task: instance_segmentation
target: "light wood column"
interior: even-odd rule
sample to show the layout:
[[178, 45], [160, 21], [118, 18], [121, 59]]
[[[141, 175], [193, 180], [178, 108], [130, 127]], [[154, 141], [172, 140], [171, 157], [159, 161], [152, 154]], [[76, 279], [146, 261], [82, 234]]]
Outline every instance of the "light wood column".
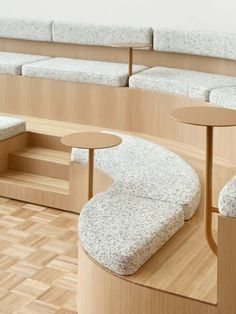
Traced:
[[206, 160], [205, 181], [205, 233], [207, 241], [210, 247], [216, 256], [217, 252], [217, 246], [213, 237], [212, 232], [212, 183], [213, 161], [213, 127], [211, 126], [207, 126], [206, 129]]
[[222, 216], [219, 216], [218, 239], [218, 310], [219, 310], [218, 314], [236, 314], [236, 240], [236, 218], [230, 218]]
[[90, 200], [93, 196], [93, 183], [94, 175], [93, 177], [94, 169], [94, 149], [89, 149], [89, 154], [88, 171], [88, 200]]

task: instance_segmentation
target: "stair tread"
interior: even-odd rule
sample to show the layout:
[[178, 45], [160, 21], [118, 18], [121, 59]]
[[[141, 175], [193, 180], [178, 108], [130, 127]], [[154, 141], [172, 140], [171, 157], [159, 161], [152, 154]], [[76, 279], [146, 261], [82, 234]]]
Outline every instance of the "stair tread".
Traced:
[[12, 153], [11, 154], [11, 155], [16, 156], [34, 159], [46, 161], [60, 164], [65, 165], [69, 165], [70, 157], [70, 153], [66, 152], [49, 149], [38, 147], [29, 146], [29, 147], [24, 148]]
[[31, 173], [13, 170], [7, 170], [9, 171], [2, 172], [0, 175], [0, 182], [3, 183], [7, 183], [11, 184], [20, 185], [36, 189], [47, 192], [52, 192], [67, 195], [69, 194], [69, 182], [70, 181], [61, 179], [49, 177]]

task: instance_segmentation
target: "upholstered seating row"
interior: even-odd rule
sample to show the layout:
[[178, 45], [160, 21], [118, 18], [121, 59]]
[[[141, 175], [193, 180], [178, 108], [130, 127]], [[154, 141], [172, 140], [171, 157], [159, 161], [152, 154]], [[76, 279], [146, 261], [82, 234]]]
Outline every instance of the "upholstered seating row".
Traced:
[[[236, 108], [235, 100], [236, 96], [236, 77], [227, 76], [165, 67], [156, 67], [149, 69], [144, 65], [134, 65], [134, 75], [130, 77], [128, 83], [127, 64], [63, 58], [52, 58], [23, 55], [0, 56], [0, 73], [21, 74], [20, 66], [22, 66], [22, 74], [26, 76], [86, 83], [116, 86], [125, 86], [157, 92], [169, 93], [192, 98], [232, 108]], [[0, 18], [0, 37], [5, 37], [29, 40], [46, 41], [84, 45], [109, 46], [115, 42], [132, 42], [152, 44], [153, 38], [153, 50], [158, 52], [179, 53], [213, 57], [236, 60], [236, 35], [210, 32], [203, 32], [162, 29], [152, 29], [148, 27], [117, 26], [86, 24], [48, 20], [48, 21]]]
[[26, 125], [25, 121], [21, 120], [21, 119], [3, 116], [0, 116], [0, 141], [3, 141], [22, 133], [26, 131]]
[[86, 45], [107, 46], [114, 42], [124, 42], [147, 43], [151, 45], [152, 41], [153, 30], [149, 27], [135, 27], [129, 26], [107, 25], [85, 24], [76, 22], [56, 21], [45, 19], [44, 20], [19, 18], [0, 17], [0, 38], [6, 38], [41, 41], [64, 43], [68, 43]]
[[[182, 159], [174, 153], [165, 149], [158, 145], [142, 139], [122, 134], [118, 134], [123, 140], [122, 144], [115, 148], [97, 151], [95, 155], [95, 166], [101, 169], [110, 175], [114, 181], [109, 190], [94, 197], [84, 208], [81, 213], [79, 226], [81, 243], [86, 251], [97, 261], [105, 267], [121, 275], [127, 275], [135, 272], [165, 243], [182, 227], [185, 219], [190, 219], [198, 207], [200, 198], [200, 185], [198, 177], [192, 168]], [[72, 153], [72, 162], [87, 163], [87, 155], [86, 151], [73, 148]]]
[[[44, 56], [35, 56], [31, 55], [0, 52], [0, 73], [9, 74], [21, 74], [25, 76], [61, 80], [84, 83], [99, 84], [113, 86], [127, 86], [128, 82], [127, 65], [118, 63], [104, 62], [63, 58], [51, 58]], [[225, 106], [226, 107], [235, 108], [236, 88], [231, 86], [236, 84], [236, 78], [227, 76], [190, 71], [170, 68], [158, 67], [149, 69], [145, 66], [139, 65], [135, 65], [133, 68], [134, 75], [129, 78], [129, 87], [159, 92], [170, 93], [193, 98]]]

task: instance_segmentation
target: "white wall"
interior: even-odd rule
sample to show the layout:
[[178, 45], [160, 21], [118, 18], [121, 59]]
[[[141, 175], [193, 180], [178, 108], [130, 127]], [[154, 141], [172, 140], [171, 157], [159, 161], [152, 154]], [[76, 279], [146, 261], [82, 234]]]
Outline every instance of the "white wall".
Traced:
[[236, 0], [129, 0], [62, 0], [0, 0], [0, 16], [20, 16], [38, 18], [47, 17], [55, 19], [67, 19], [76, 20], [82, 22], [91, 22], [119, 24], [126, 24], [185, 28], [192, 29], [215, 30], [236, 32]]

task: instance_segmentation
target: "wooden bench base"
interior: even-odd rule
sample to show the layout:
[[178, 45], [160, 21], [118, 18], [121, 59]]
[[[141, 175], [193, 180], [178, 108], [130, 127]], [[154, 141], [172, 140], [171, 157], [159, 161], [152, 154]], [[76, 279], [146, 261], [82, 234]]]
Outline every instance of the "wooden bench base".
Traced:
[[[144, 314], [168, 314], [172, 313], [179, 314], [233, 314], [236, 310], [235, 292], [236, 288], [235, 274], [236, 270], [236, 247], [233, 239], [236, 235], [236, 220], [219, 216], [219, 250], [217, 272], [216, 271], [216, 257], [208, 250], [203, 234], [200, 241], [193, 237], [185, 238], [186, 228], [194, 230], [194, 224], [185, 226], [182, 232], [177, 233], [155, 256], [134, 275], [125, 277], [117, 276], [107, 271], [94, 262], [83, 250], [79, 247], [78, 310], [79, 314]], [[183, 246], [189, 246], [188, 250], [184, 250], [187, 255], [183, 255]], [[217, 291], [218, 295], [216, 300]]]

